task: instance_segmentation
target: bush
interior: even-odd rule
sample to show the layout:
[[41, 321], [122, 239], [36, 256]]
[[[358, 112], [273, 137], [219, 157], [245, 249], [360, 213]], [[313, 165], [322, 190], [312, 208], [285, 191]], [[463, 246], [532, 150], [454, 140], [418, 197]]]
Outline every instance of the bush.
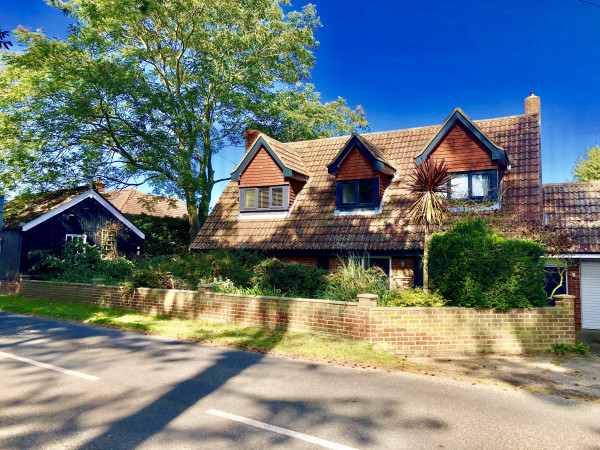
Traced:
[[544, 254], [544, 246], [528, 240], [510, 240], [491, 232], [481, 219], [469, 219], [455, 225], [450, 232], [434, 234], [430, 242], [429, 267], [430, 286], [448, 300], [448, 304], [465, 307], [506, 310], [513, 308], [526, 308], [547, 306], [546, 296], [543, 289], [543, 262], [540, 257]]
[[70, 282], [90, 283], [95, 278], [103, 278], [107, 284], [115, 284], [131, 276], [135, 264], [122, 256], [111, 260], [102, 259], [102, 254], [100, 248], [78, 241], [66, 242], [59, 256], [50, 250], [32, 251], [29, 256], [37, 262], [28, 271], [34, 278]]
[[364, 268], [359, 257], [351, 256], [347, 261], [340, 259], [340, 265], [335, 271], [326, 276], [325, 298], [332, 300], [347, 301], [357, 301], [357, 295], [366, 293], [378, 295], [380, 299], [386, 298], [389, 293], [389, 283], [386, 275], [380, 267]]
[[572, 353], [579, 354], [584, 356], [587, 355], [590, 349], [588, 346], [582, 343], [578, 343], [573, 345], [561, 344], [554, 344], [548, 351], [555, 354], [567, 354]]
[[143, 245], [144, 254], [148, 256], [166, 255], [171, 254], [187, 252], [190, 238], [189, 229], [189, 223], [187, 218], [159, 217], [143, 214], [135, 215], [127, 214], [126, 217], [145, 234], [146, 238]]
[[324, 278], [327, 272], [318, 268], [301, 264], [295, 262], [287, 263], [283, 263], [274, 257], [273, 259], [268, 259], [256, 265], [252, 279], [252, 283], [260, 290], [272, 290], [279, 291], [285, 296], [312, 298], [319, 296], [325, 288], [325, 282]]
[[380, 299], [379, 306], [398, 307], [440, 307], [445, 305], [446, 301], [439, 293], [435, 292], [425, 293], [422, 288], [410, 288], [400, 291], [392, 291], [389, 296], [384, 297]]
[[122, 284], [126, 291], [131, 292], [140, 287], [163, 289], [190, 289], [194, 288], [190, 284], [183, 280], [174, 276], [169, 272], [165, 272], [158, 270], [146, 268], [147, 269], [139, 269], [134, 272], [128, 280]]

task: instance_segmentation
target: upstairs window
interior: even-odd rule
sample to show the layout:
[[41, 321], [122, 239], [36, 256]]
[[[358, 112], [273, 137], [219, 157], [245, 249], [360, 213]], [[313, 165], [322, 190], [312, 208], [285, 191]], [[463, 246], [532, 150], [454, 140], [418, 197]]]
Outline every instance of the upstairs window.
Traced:
[[379, 178], [370, 178], [372, 179], [350, 180], [338, 181], [337, 184], [336, 206], [343, 208], [368, 207], [377, 207], [379, 204]]
[[495, 200], [497, 197], [497, 172], [493, 170], [484, 171], [457, 173], [452, 175], [452, 179], [448, 183], [449, 188], [448, 195], [451, 200], [473, 200], [477, 201], [490, 200]]
[[66, 242], [75, 242], [79, 241], [80, 242], [87, 243], [87, 235], [83, 234], [66, 234], [65, 239]]
[[289, 186], [283, 186], [258, 187], [246, 188], [240, 188], [240, 211], [279, 211], [288, 209], [289, 195]]

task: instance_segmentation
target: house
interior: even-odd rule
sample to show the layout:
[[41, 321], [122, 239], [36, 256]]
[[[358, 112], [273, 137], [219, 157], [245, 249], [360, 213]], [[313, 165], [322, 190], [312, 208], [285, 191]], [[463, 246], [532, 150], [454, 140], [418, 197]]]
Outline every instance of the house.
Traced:
[[24, 272], [31, 265], [27, 254], [33, 250], [50, 250], [60, 248], [68, 241], [79, 240], [100, 246], [109, 251], [114, 250], [126, 254], [137, 254], [141, 249], [145, 235], [122, 214], [117, 208], [94, 189], [87, 186], [35, 194], [22, 194], [4, 206], [4, 216], [0, 232], [0, 280], [15, 280], [19, 272]]
[[182, 218], [188, 214], [187, 211], [186, 203], [176, 198], [155, 195], [143, 193], [135, 188], [130, 188], [112, 191], [104, 191], [104, 185], [101, 183], [96, 183], [96, 189], [102, 196], [113, 204], [122, 214], [129, 215], [139, 215], [143, 214], [158, 217], [165, 217]]
[[525, 114], [493, 119], [473, 121], [458, 108], [440, 125], [297, 142], [283, 143], [257, 131], [246, 131], [246, 154], [232, 173], [230, 181], [192, 245], [191, 249], [204, 250], [218, 246], [264, 251], [285, 261], [295, 261], [332, 270], [343, 255], [369, 255], [364, 264], [378, 265], [389, 275], [391, 288], [418, 285], [421, 281], [422, 231], [409, 216], [408, 211], [412, 198], [406, 186], [413, 167], [428, 158], [444, 158], [454, 176], [450, 188], [450, 197], [477, 201], [492, 199], [491, 209], [520, 212], [538, 220], [542, 218], [540, 124], [540, 98], [533, 94], [525, 100]]
[[575, 306], [576, 328], [600, 330], [600, 181], [595, 182], [547, 184], [543, 186], [543, 199], [545, 220], [554, 222], [569, 232], [572, 241], [572, 245], [564, 256], [568, 263], [565, 280], [566, 292], [575, 296]]

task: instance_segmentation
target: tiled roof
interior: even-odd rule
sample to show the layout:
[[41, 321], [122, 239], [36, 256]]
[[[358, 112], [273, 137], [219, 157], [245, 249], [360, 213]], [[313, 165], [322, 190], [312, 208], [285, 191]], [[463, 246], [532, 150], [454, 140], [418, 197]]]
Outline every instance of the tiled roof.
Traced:
[[187, 210], [186, 205], [183, 201], [169, 197], [165, 197], [143, 193], [136, 189], [131, 188], [121, 190], [105, 192], [101, 194], [114, 205], [117, 210], [124, 214], [143, 214], [160, 217], [182, 217], [187, 215]]
[[553, 221], [569, 231], [574, 241], [574, 247], [570, 250], [576, 253], [600, 253], [600, 181], [595, 182], [549, 184], [543, 186], [544, 211], [547, 216], [548, 221]]
[[19, 228], [82, 194], [90, 189], [89, 185], [72, 188], [33, 194], [22, 194], [16, 197], [5, 205], [5, 213], [3, 223], [3, 228]]
[[[400, 251], [421, 249], [422, 235], [420, 228], [407, 216], [411, 198], [405, 184], [414, 165], [414, 155], [424, 147], [439, 129], [439, 125], [410, 129], [364, 134], [365, 138], [380, 150], [387, 161], [397, 169], [397, 174], [386, 191], [383, 210], [380, 214], [369, 216], [334, 216], [335, 204], [335, 176], [328, 174], [327, 165], [347, 142], [348, 136], [288, 143], [284, 145], [300, 155], [311, 177], [298, 196], [288, 219], [238, 220], [239, 206], [238, 182], [230, 182], [192, 245], [195, 249], [208, 249], [218, 244], [230, 247], [292, 251], [326, 250], [331, 251]], [[540, 215], [541, 187], [539, 115], [522, 115], [474, 122], [497, 145], [507, 152], [512, 168], [505, 177], [503, 207], [522, 206], [530, 213]]]
[[261, 135], [272, 149], [279, 157], [285, 166], [291, 170], [307, 176], [310, 175], [306, 165], [304, 163], [300, 153], [295, 149], [289, 145], [278, 141], [262, 133]]

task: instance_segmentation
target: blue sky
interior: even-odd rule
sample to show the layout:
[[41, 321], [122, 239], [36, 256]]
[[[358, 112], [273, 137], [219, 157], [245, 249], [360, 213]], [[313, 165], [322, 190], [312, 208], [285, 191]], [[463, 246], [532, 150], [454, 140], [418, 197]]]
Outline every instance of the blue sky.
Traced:
[[[492, 1], [456, 0], [452, 2], [437, 0], [406, 1], [402, 0], [326, 0], [314, 1], [323, 25], [316, 35], [320, 42], [312, 80], [326, 101], [342, 96], [353, 106], [361, 104], [365, 109], [373, 131], [379, 131], [439, 124], [458, 106], [474, 120], [524, 113], [524, 97], [533, 91], [542, 98], [542, 174], [544, 183], [561, 182], [572, 179], [571, 171], [575, 161], [586, 149], [600, 142], [600, 42], [597, 31], [600, 20], [600, 8], [577, 0], [514, 0]], [[13, 29], [18, 25], [43, 29], [51, 36], [64, 36], [68, 30], [66, 17], [40, 0], [4, 0], [0, 14], [0, 28]], [[215, 159], [217, 178], [227, 176], [243, 155], [243, 148], [227, 150]], [[213, 191], [213, 204], [225, 186], [223, 182]], [[299, 8], [307, 2], [292, 0], [294, 8]]]

